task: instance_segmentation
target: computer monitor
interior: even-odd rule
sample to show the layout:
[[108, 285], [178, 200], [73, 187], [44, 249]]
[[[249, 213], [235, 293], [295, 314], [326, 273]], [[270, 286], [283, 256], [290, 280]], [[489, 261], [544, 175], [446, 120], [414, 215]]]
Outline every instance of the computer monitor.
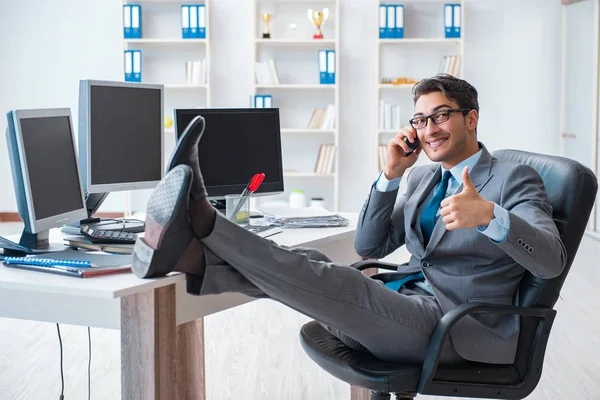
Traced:
[[81, 80], [79, 88], [79, 156], [81, 165], [83, 185], [89, 217], [94, 214], [108, 193], [117, 191], [147, 189], [155, 187], [164, 175], [163, 151], [164, 147], [164, 86], [156, 84], [87, 80]]
[[263, 183], [256, 192], [257, 196], [284, 192], [279, 113], [279, 109], [273, 108], [260, 109], [256, 108], [243, 108], [241, 109], [175, 109], [175, 119], [177, 138], [179, 138], [193, 118], [199, 115], [203, 116], [206, 123], [204, 133], [198, 147], [200, 167], [209, 198], [220, 199], [229, 194], [238, 194], [242, 192], [254, 174], [263, 172], [265, 176]]
[[59, 226], [77, 221], [87, 216], [76, 153], [70, 108], [60, 109], [14, 110], [7, 113], [8, 125], [6, 133], [13, 181], [19, 213], [24, 222], [24, 229], [20, 244], [30, 249], [40, 249], [48, 246], [48, 230]]

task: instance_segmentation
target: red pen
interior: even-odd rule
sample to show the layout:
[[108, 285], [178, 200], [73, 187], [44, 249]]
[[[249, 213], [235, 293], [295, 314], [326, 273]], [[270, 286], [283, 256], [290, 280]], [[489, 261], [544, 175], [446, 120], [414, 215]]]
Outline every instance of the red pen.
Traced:
[[265, 173], [259, 173], [254, 175], [240, 196], [241, 197], [234, 209], [226, 216], [230, 220], [234, 220], [236, 215], [238, 213], [248, 197], [257, 190], [260, 185], [263, 181], [265, 177]]
[[259, 173], [254, 175], [244, 190], [241, 195], [241, 197], [245, 197], [255, 192], [262, 183], [265, 177], [265, 173]]

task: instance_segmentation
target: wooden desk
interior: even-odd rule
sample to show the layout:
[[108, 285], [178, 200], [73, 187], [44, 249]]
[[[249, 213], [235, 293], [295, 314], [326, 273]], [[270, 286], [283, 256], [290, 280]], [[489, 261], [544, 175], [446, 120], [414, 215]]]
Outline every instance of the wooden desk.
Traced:
[[[186, 294], [184, 274], [173, 274], [164, 278], [144, 280], [139, 279], [132, 274], [122, 274], [86, 279], [82, 279], [0, 267], [0, 317], [22, 319], [115, 329], [121, 329], [121, 386], [122, 398], [127, 400], [148, 399], [172, 400], [177, 399], [205, 399], [204, 340], [203, 316], [246, 303], [254, 299], [238, 294], [224, 294], [198, 297]], [[353, 241], [357, 214], [343, 214], [352, 221], [348, 227], [340, 228], [287, 230], [270, 238], [281, 244], [295, 247], [300, 246], [317, 248], [325, 252], [336, 261], [350, 264], [361, 259], [353, 250]]]

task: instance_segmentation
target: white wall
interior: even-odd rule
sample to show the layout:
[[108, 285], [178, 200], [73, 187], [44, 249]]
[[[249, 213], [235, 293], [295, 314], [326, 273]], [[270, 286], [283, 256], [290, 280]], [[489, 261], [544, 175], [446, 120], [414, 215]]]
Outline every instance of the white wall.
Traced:
[[[508, 147], [557, 154], [559, 147], [561, 6], [559, 1], [537, 0], [467, 0], [465, 24], [465, 77], [479, 89], [481, 107], [480, 138], [490, 150]], [[119, 0], [20, 0], [4, 2], [0, 18], [0, 112], [18, 108], [71, 107], [76, 122], [78, 81], [85, 78], [122, 80], [121, 54], [122, 50], [121, 8]], [[377, 30], [363, 28], [376, 20], [374, 0], [341, 0], [340, 77], [340, 210], [358, 211], [374, 178], [372, 172], [376, 157], [372, 128], [376, 110], [374, 60]], [[211, 0], [212, 106], [247, 107], [251, 83], [252, 37], [250, 16], [253, 12], [251, 0]], [[16, 211], [5, 139], [0, 141], [0, 211]], [[1, 127], [6, 124], [2, 115]]]

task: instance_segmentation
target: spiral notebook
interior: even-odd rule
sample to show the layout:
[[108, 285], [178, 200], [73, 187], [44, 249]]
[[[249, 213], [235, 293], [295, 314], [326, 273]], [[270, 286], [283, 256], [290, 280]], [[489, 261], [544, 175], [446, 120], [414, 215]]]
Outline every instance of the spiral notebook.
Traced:
[[3, 261], [4, 266], [11, 268], [42, 272], [75, 277], [85, 278], [127, 272], [131, 271], [131, 263], [103, 266], [98, 266], [87, 260], [79, 260], [57, 259], [30, 257], [5, 257]]

